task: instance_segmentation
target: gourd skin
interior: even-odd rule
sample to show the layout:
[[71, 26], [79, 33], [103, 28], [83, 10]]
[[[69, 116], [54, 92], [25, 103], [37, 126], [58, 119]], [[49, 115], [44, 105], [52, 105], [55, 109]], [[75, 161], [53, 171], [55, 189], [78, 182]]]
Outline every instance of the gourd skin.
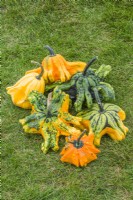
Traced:
[[124, 121], [126, 118], [126, 114], [121, 108], [120, 111], [118, 113], [119, 116], [122, 121]]
[[43, 78], [41, 77], [38, 79], [39, 74], [34, 72], [29, 74], [28, 74], [23, 77], [14, 85], [5, 89], [7, 89], [7, 93], [11, 95], [12, 101], [16, 106], [26, 109], [30, 109], [31, 107], [31, 105], [28, 99], [28, 96], [32, 90], [35, 90], [41, 93], [44, 93], [45, 87], [45, 83]]
[[[78, 72], [82, 72], [84, 70], [86, 63], [82, 62], [70, 62], [64, 61], [64, 58], [59, 54], [57, 54], [55, 59], [55, 55], [54, 57], [47, 57], [42, 61], [42, 65], [44, 68], [44, 73], [43, 77], [46, 83], [50, 83], [58, 81], [64, 82], [70, 80], [71, 77]], [[28, 74], [34, 72], [40, 73], [41, 69], [39, 68], [31, 70], [30, 70], [25, 73]]]
[[86, 63], [84, 62], [79, 61], [75, 61], [73, 62], [67, 62], [66, 67], [66, 68], [69, 72], [71, 75], [72, 76], [77, 73], [80, 72], [82, 72], [84, 69], [86, 65]]
[[63, 60], [64, 60], [62, 56], [59, 54], [54, 55], [56, 56], [47, 56], [42, 62], [42, 66], [44, 67], [45, 71], [44, 76], [43, 76], [47, 83], [48, 82], [52, 82], [56, 81], [60, 79], [62, 83], [63, 82], [64, 82], [70, 79], [71, 75], [70, 74], [66, 68], [66, 66]]
[[83, 118], [82, 125], [87, 128], [87, 122], [89, 127], [91, 127], [93, 132], [95, 136], [94, 140], [94, 144], [99, 147], [101, 139], [103, 135], [108, 134], [112, 139], [116, 141], [120, 141], [124, 139], [128, 130], [129, 129], [125, 126], [124, 125], [122, 121], [125, 119], [125, 113], [120, 107], [113, 104], [105, 103], [107, 104], [103, 104], [103, 110], [101, 113], [97, 104], [93, 104], [92, 109], [91, 108], [90, 112], [86, 111], [85, 112], [83, 111], [77, 115]]
[[43, 95], [41, 95], [43, 94], [36, 91], [33, 91], [29, 94], [28, 99], [29, 101], [32, 106], [32, 108], [31, 115], [27, 116], [23, 119], [20, 119], [19, 121], [22, 125], [25, 132], [28, 133], [36, 133], [40, 134], [41, 133], [41, 129], [43, 125], [44, 121], [46, 117], [47, 103], [47, 98]]
[[81, 166], [81, 167], [85, 166], [90, 162], [96, 159], [98, 159], [97, 158], [96, 154], [100, 152], [93, 144], [94, 136], [93, 134], [88, 135], [90, 136], [85, 135], [81, 138], [80, 143], [81, 143], [81, 147], [77, 147], [74, 145], [75, 141], [77, 141], [78, 136], [74, 135], [73, 135], [69, 141], [63, 149], [60, 154], [62, 156], [61, 159], [62, 162], [66, 162], [74, 165], [78, 167]]

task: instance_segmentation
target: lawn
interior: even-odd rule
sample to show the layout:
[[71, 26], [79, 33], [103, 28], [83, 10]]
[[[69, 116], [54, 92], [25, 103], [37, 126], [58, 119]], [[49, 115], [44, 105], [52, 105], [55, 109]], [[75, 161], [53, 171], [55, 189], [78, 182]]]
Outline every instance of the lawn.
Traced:
[[[88, 0], [33, 0], [3, 0], [1, 4], [2, 22], [2, 79], [3, 83], [2, 94], [2, 107], [1, 111], [2, 121], [2, 197], [3, 200], [102, 200], [129, 200], [133, 199], [133, 130], [133, 67], [131, 60], [133, 50], [132, 45], [132, 5], [133, 1], [124, 0], [120, 1], [106, 0], [107, 1], [98, 0], [92, 1]], [[97, 160], [91, 163], [86, 168], [77, 168], [71, 165], [61, 163], [59, 152], [49, 151], [46, 156], [41, 152], [40, 148], [43, 138], [37, 135], [29, 135], [24, 133], [18, 120], [28, 115], [30, 111], [24, 110], [14, 106], [11, 101], [10, 96], [6, 94], [5, 88], [13, 84], [26, 73], [24, 72], [34, 67], [29, 63], [32, 60], [40, 61], [49, 53], [42, 47], [47, 44], [52, 46], [56, 52], [61, 54], [69, 61], [80, 60], [86, 62], [95, 56], [100, 57], [98, 61], [93, 67], [98, 68], [102, 63], [112, 65], [112, 71], [107, 81], [114, 87], [116, 94], [116, 99], [115, 103], [124, 109], [127, 115], [125, 124], [129, 129], [126, 139], [118, 143], [114, 142], [108, 137], [103, 137], [100, 148], [101, 152], [98, 156]], [[61, 138], [61, 148], [64, 143], [64, 138]]]

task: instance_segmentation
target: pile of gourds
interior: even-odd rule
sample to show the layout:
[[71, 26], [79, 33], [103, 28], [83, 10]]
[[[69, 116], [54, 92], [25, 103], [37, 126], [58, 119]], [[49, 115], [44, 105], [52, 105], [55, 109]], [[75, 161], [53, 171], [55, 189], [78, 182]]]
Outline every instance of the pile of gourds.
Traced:
[[59, 138], [61, 135], [65, 136], [66, 143], [60, 154], [62, 162], [70, 163], [78, 167], [81, 166], [85, 166], [90, 162], [97, 159], [97, 155], [100, 151], [95, 147], [100, 145], [101, 139], [103, 135], [108, 134], [114, 141], [120, 141], [124, 139], [128, 130], [128, 128], [123, 124], [123, 120], [125, 120], [125, 112], [118, 106], [110, 103], [115, 100], [115, 93], [113, 88], [110, 84], [105, 82], [106, 76], [111, 72], [111, 65], [101, 65], [97, 70], [89, 67], [97, 60], [96, 56], [87, 63], [78, 61], [79, 62], [68, 62], [59, 54], [55, 54], [52, 48], [48, 46], [44, 46], [49, 52], [51, 54], [44, 58], [40, 65], [38, 62], [32, 61], [32, 63], [39, 67], [26, 72], [26, 74], [13, 86], [7, 88], [7, 93], [10, 94], [13, 104], [24, 109], [31, 109], [31, 114], [23, 119], [18, 120], [22, 125], [24, 130], [26, 133], [41, 134], [44, 140], [41, 147], [42, 151], [46, 154], [50, 148], [55, 151], [59, 150]]

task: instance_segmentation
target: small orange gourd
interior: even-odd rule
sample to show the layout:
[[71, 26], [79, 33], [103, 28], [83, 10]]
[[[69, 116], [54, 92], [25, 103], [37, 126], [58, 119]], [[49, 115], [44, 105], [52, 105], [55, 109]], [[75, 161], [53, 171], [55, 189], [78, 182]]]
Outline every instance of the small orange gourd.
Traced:
[[40, 92], [40, 93], [44, 93], [45, 87], [45, 83], [43, 78], [42, 77], [44, 70], [42, 66], [41, 65], [41, 70], [40, 74], [33, 72], [29, 74], [27, 74], [23, 77], [14, 85], [6, 88], [7, 89], [7, 93], [11, 95], [11, 97], [13, 104], [19, 107], [26, 109], [30, 109], [31, 107], [31, 105], [28, 99], [28, 96], [30, 92], [34, 90]]
[[90, 162], [96, 159], [98, 159], [97, 158], [96, 154], [100, 152], [93, 144], [94, 136], [93, 134], [88, 135], [88, 136], [83, 134], [87, 131], [85, 129], [80, 136], [73, 135], [70, 140], [63, 149], [60, 154], [62, 155], [61, 160], [62, 162], [66, 162], [74, 165], [78, 167], [82, 167], [87, 165]]

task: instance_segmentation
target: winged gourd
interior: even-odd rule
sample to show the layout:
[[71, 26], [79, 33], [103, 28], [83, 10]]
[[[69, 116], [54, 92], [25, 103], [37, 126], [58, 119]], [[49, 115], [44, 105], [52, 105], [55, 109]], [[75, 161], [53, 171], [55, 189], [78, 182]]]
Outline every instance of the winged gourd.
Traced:
[[83, 118], [83, 124], [86, 128], [87, 122], [90, 128], [91, 127], [95, 137], [94, 140], [94, 144], [98, 146], [100, 145], [100, 142], [103, 135], [107, 134], [114, 140], [119, 141], [124, 139], [128, 130], [129, 129], [125, 126], [124, 125], [122, 121], [123, 120], [125, 119], [125, 113], [119, 106], [109, 103], [102, 104], [100, 99], [99, 96], [98, 91], [95, 87], [94, 91], [97, 102], [98, 103], [93, 104], [91, 110], [87, 111], [83, 111], [77, 114], [79, 115], [76, 116], [79, 116]]
[[68, 94], [66, 94], [60, 90], [56, 87], [53, 92], [52, 97], [52, 99], [49, 105], [50, 106], [46, 106], [48, 105], [46, 97], [43, 96], [43, 94], [39, 93], [33, 91], [29, 96], [29, 100], [32, 106], [33, 111], [32, 109], [31, 115], [28, 116], [23, 119], [19, 120], [22, 125], [25, 132], [30, 133], [38, 133], [42, 135], [44, 139], [44, 141], [41, 148], [44, 153], [48, 153], [47, 152], [51, 147], [56, 152], [59, 148], [58, 142], [60, 134], [61, 135], [68, 136], [77, 133], [78, 135], [81, 131], [73, 126], [75, 125], [79, 126], [82, 119], [79, 117], [73, 116], [69, 113], [68, 108], [69, 110], [70, 99]]
[[[101, 99], [106, 101], [115, 99], [115, 94], [113, 88], [110, 84], [103, 82], [104, 79], [107, 74], [111, 71], [111, 67], [108, 65], [103, 65], [97, 70], [91, 69], [90, 67], [93, 62], [98, 58], [96, 57], [95, 57], [89, 62], [88, 62], [83, 72], [78, 73], [73, 76], [70, 81], [63, 83], [58, 82], [51, 85], [47, 85], [46, 88], [46, 92], [50, 91], [58, 84], [60, 89], [64, 91], [69, 94], [74, 103], [74, 107], [76, 112], [80, 112], [82, 109], [84, 103], [85, 103], [87, 108], [90, 109], [95, 98], [93, 90], [93, 88], [97, 88], [100, 94], [100, 97]], [[98, 72], [98, 73], [95, 72], [99, 71]]]

